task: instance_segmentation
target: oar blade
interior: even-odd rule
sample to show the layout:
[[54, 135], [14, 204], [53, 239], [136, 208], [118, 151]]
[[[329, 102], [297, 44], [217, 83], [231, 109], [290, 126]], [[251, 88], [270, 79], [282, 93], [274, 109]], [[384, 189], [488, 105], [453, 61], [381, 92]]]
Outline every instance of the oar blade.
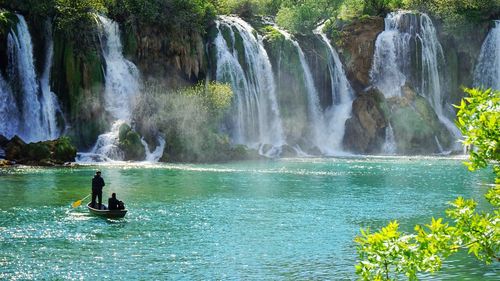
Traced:
[[75, 201], [72, 205], [73, 208], [75, 208], [81, 205], [82, 200], [77, 200], [79, 201]]

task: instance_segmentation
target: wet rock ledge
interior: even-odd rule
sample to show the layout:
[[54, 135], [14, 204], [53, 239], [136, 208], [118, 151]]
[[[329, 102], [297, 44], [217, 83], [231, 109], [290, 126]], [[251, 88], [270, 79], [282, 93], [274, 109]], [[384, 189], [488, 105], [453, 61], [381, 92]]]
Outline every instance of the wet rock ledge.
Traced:
[[20, 164], [34, 166], [56, 166], [63, 165], [66, 163], [75, 161], [77, 150], [68, 137], [63, 137], [53, 140], [29, 143], [24, 142], [20, 137], [15, 136], [9, 140], [0, 134], [0, 167], [4, 166], [8, 166], [16, 164]]

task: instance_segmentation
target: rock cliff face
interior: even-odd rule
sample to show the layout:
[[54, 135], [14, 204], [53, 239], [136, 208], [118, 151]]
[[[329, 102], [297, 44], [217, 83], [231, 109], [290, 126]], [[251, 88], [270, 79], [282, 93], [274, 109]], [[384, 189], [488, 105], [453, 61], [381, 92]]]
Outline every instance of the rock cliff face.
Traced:
[[5, 159], [13, 162], [9, 162], [10, 165], [12, 163], [41, 166], [51, 166], [64, 164], [66, 162], [74, 162], [76, 156], [77, 150], [71, 143], [70, 139], [66, 137], [62, 137], [56, 140], [39, 142], [26, 144], [23, 140], [16, 136], [9, 140], [0, 135], [0, 148], [4, 149], [5, 153]]
[[339, 54], [344, 61], [348, 77], [354, 90], [359, 93], [370, 85], [370, 71], [372, 64], [376, 38], [384, 29], [384, 19], [380, 17], [367, 17], [352, 22], [342, 26], [340, 26], [339, 35], [335, 42], [337, 46]]
[[160, 30], [154, 26], [145, 26], [140, 24], [134, 25], [127, 24], [122, 26], [123, 33], [124, 49], [125, 55], [135, 63], [145, 78], [152, 77], [156, 79], [160, 79], [170, 86], [174, 87], [183, 86], [197, 81], [205, 77], [207, 70], [207, 63], [204, 46], [204, 40], [201, 34], [192, 32], [184, 34], [176, 34], [168, 33], [164, 30]]
[[387, 105], [384, 97], [379, 91], [372, 89], [361, 94], [354, 100], [352, 110], [352, 117], [346, 121], [346, 127], [343, 142], [344, 148], [349, 151], [362, 154], [379, 153], [385, 140], [386, 132], [386, 127], [388, 126], [387, 111]]
[[84, 52], [79, 52], [75, 51], [76, 47], [73, 43], [67, 40], [63, 34], [57, 33], [54, 36], [54, 52], [51, 83], [53, 91], [57, 94], [62, 107], [68, 122], [71, 126], [67, 132], [72, 138], [80, 149], [88, 149], [93, 145], [98, 135], [107, 130], [108, 128], [107, 116], [104, 105], [104, 74], [103, 70], [104, 62], [100, 53], [101, 49], [98, 43], [97, 33], [88, 37], [93, 38], [94, 42], [89, 49]]
[[440, 122], [438, 117], [427, 100], [418, 94], [408, 86], [403, 86], [403, 96], [388, 99], [387, 102], [389, 109], [388, 115], [394, 132], [394, 136], [397, 144], [397, 152], [403, 154], [426, 154], [441, 153], [442, 147], [449, 147], [451, 143], [452, 139], [445, 126]]

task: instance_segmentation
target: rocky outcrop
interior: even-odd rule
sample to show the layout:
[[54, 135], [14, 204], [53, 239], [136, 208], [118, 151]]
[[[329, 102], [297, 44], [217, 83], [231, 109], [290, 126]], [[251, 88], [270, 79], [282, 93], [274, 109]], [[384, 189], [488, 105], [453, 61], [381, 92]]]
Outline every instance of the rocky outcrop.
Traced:
[[120, 126], [119, 131], [119, 147], [124, 153], [125, 160], [141, 161], [145, 159], [145, 148], [140, 139], [140, 135], [127, 124], [124, 123]]
[[429, 154], [442, 152], [440, 146], [445, 148], [450, 146], [452, 140], [450, 135], [445, 126], [440, 122], [438, 117], [429, 103], [425, 98], [417, 94], [414, 90], [407, 86], [403, 86], [403, 95], [400, 97], [396, 97], [386, 100], [389, 107], [389, 118], [393, 129], [397, 147], [397, 152], [400, 154], [412, 155], [417, 154]]
[[359, 93], [364, 89], [370, 85], [370, 71], [372, 64], [376, 38], [384, 29], [384, 19], [380, 17], [364, 17], [339, 27], [339, 35], [335, 42], [338, 51], [345, 65], [348, 78], [355, 91]]
[[14, 136], [13, 138], [6, 142], [2, 148], [5, 150], [5, 159], [14, 162], [18, 164], [22, 164], [38, 166], [48, 166], [61, 165], [67, 162], [74, 162], [77, 152], [76, 148], [68, 137], [62, 137], [56, 140], [31, 143], [25, 143], [21, 138]]
[[207, 64], [204, 47], [204, 43], [201, 34], [192, 31], [180, 34], [161, 30], [156, 26], [150, 26], [138, 24], [136, 25], [126, 24], [122, 29], [125, 55], [135, 63], [140, 70], [144, 77], [153, 77], [157, 79], [162, 79], [165, 83], [171, 87], [175, 87], [184, 86], [204, 77], [207, 70]]
[[363, 93], [354, 100], [352, 110], [352, 117], [346, 121], [345, 133], [343, 141], [344, 149], [355, 153], [359, 153], [363, 154], [368, 153], [379, 153], [382, 146], [385, 140], [385, 133], [388, 122], [386, 116], [387, 108], [384, 97], [379, 91], [372, 89], [367, 92]]
[[88, 46], [89, 50], [84, 51], [76, 51], [80, 47], [67, 40], [66, 35], [58, 32], [54, 33], [54, 53], [51, 80], [51, 84], [53, 91], [57, 94], [67, 118], [68, 123], [72, 125], [67, 132], [75, 141], [75, 145], [81, 149], [85, 150], [92, 146], [99, 135], [108, 129], [108, 123], [104, 103], [104, 74], [103, 69], [104, 61], [100, 54], [101, 50], [97, 36], [97, 28], [94, 35], [95, 43]]

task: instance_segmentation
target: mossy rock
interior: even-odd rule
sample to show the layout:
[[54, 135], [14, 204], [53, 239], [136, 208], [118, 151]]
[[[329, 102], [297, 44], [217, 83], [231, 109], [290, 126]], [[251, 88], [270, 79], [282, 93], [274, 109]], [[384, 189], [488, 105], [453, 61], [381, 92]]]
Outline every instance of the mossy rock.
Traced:
[[413, 101], [406, 106], [394, 108], [391, 114], [390, 122], [393, 129], [399, 153], [408, 154], [419, 154], [440, 153], [436, 138], [443, 147], [448, 147], [451, 143], [451, 137], [445, 127], [440, 122], [438, 117], [426, 99], [417, 95]]
[[353, 101], [352, 114], [350, 118], [346, 120], [345, 127], [345, 132], [343, 140], [343, 145], [344, 149], [356, 153], [379, 153], [384, 142], [385, 142], [386, 130], [388, 123], [387, 113], [389, 110], [387, 106], [385, 97], [377, 90], [373, 88], [368, 91], [360, 95]]
[[98, 135], [109, 129], [109, 124], [104, 106], [104, 85], [103, 59], [100, 55], [101, 50], [96, 45], [94, 50], [88, 50], [85, 52], [77, 52], [73, 42], [68, 41], [65, 34], [56, 31], [54, 34], [54, 61], [51, 76], [51, 87], [58, 96], [68, 121], [72, 125], [69, 130], [68, 133], [80, 149], [84, 150], [92, 147]]
[[125, 160], [130, 160], [139, 161], [145, 159], [145, 149], [140, 139], [140, 135], [136, 132], [127, 124], [122, 124], [119, 129], [119, 146], [123, 151], [125, 156]]
[[76, 148], [69, 137], [61, 137], [55, 142], [53, 152], [53, 159], [60, 162], [71, 162], [75, 161], [76, 153], [77, 155], [77, 150]]
[[75, 146], [72, 143], [69, 137], [64, 136], [59, 139], [26, 144], [24, 141], [15, 135], [5, 146], [6, 158], [7, 160], [16, 161], [17, 163], [41, 166], [54, 165], [59, 165], [67, 162], [71, 162], [75, 161], [77, 150]]
[[43, 159], [49, 159], [51, 155], [51, 152], [49, 146], [45, 143], [40, 142], [36, 143], [31, 143], [27, 144], [23, 150], [24, 157], [27, 158], [32, 161], [39, 161]]
[[24, 153], [24, 152], [23, 148], [27, 145], [26, 144], [21, 138], [16, 135], [7, 142], [5, 146], [5, 158], [9, 160], [17, 160], [22, 158]]

